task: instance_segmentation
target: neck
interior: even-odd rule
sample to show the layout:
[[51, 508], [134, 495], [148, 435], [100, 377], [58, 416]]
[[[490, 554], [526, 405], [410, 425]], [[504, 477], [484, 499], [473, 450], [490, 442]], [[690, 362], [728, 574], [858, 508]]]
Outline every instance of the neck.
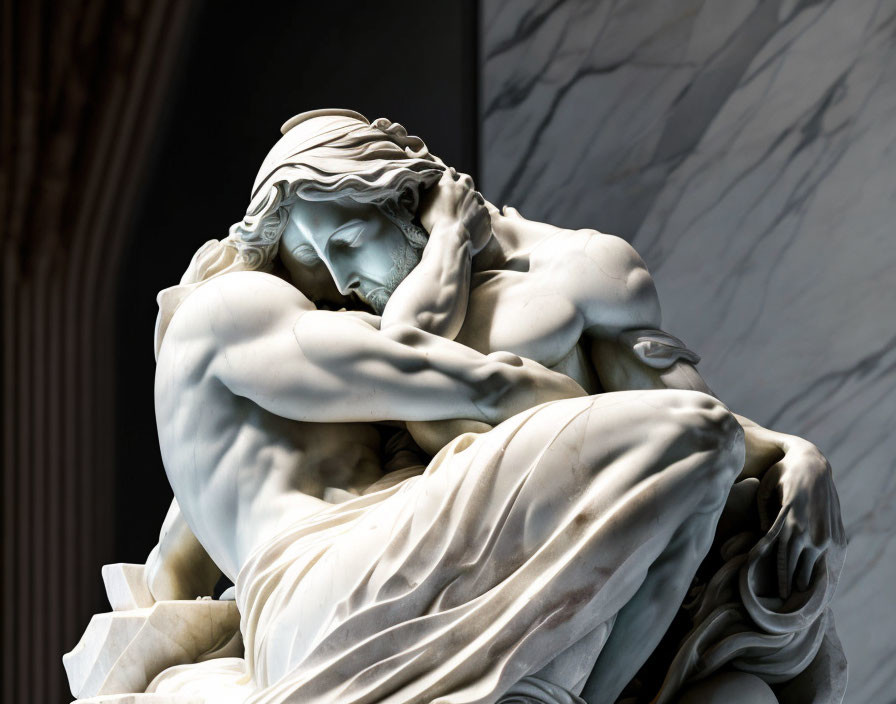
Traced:
[[505, 268], [508, 261], [513, 256], [514, 252], [510, 251], [506, 243], [499, 240], [497, 236], [493, 233], [485, 247], [478, 253], [474, 257], [472, 263], [473, 271], [497, 270]]
[[518, 228], [508, 227], [506, 217], [491, 205], [490, 210], [492, 214], [492, 235], [487, 244], [473, 259], [473, 271], [479, 271], [509, 269], [517, 269], [521, 260], [527, 260], [529, 248], [524, 241]]

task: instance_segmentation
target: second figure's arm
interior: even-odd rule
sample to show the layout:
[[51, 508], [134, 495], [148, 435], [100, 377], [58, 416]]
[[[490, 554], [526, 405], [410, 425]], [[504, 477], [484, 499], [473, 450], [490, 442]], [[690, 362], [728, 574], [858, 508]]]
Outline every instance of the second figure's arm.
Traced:
[[464, 323], [469, 295], [472, 256], [482, 248], [491, 234], [490, 218], [480, 194], [473, 189], [472, 178], [447, 168], [438, 184], [425, 194], [420, 211], [421, 222], [430, 235], [419, 263], [394, 291], [383, 313], [381, 328], [386, 330], [396, 325], [409, 325], [420, 330], [451, 340], [455, 338]]

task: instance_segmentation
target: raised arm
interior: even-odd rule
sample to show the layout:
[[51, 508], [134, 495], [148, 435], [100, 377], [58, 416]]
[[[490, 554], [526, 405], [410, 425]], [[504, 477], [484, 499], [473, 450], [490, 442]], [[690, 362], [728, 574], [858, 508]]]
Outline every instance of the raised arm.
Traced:
[[419, 263], [394, 291], [382, 315], [382, 328], [386, 330], [396, 325], [408, 325], [447, 339], [454, 339], [463, 325], [469, 296], [472, 256], [483, 247], [491, 235], [491, 221], [481, 195], [473, 189], [472, 178], [447, 168], [440, 180], [425, 196], [420, 211], [421, 222], [430, 234]]
[[492, 424], [540, 402], [582, 394], [581, 389], [564, 377], [509, 354], [482, 355], [462, 345], [402, 325], [383, 332], [361, 318], [344, 313], [317, 310], [297, 289], [275, 277], [253, 271], [226, 275], [205, 285], [188, 299], [172, 325], [176, 336], [166, 354], [179, 354], [176, 345], [210, 341], [207, 371], [235, 394], [246, 397], [272, 413], [295, 420], [317, 422], [410, 421], [467, 418]]

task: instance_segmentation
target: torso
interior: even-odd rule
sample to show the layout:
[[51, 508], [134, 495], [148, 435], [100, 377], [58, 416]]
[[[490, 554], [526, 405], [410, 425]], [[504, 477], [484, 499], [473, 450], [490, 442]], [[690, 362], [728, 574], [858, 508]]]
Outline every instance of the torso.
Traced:
[[[589, 357], [588, 341], [583, 339], [584, 319], [573, 297], [563, 282], [569, 277], [568, 262], [580, 256], [590, 235], [583, 232], [571, 232], [548, 225], [526, 221], [517, 221], [523, 226], [513, 233], [518, 240], [522, 229], [524, 255], [512, 261], [512, 269], [474, 271], [471, 280], [470, 298], [464, 324], [456, 340], [481, 352], [508, 351], [533, 360], [573, 378], [589, 393], [598, 393], [600, 386]], [[517, 223], [508, 218], [503, 218], [505, 227], [514, 227]], [[503, 233], [496, 229], [496, 237], [500, 239]]]
[[156, 413], [162, 456], [168, 477], [188, 525], [219, 567], [232, 581], [251, 550], [294, 522], [329, 506], [326, 500], [332, 489], [359, 493], [381, 476], [379, 432], [370, 424], [302, 423], [279, 417], [234, 394], [208, 373], [212, 339], [203, 340], [202, 330], [179, 331], [175, 315], [159, 355], [156, 376]]
[[[300, 423], [279, 417], [234, 394], [207, 373], [214, 337], [212, 330], [181, 330], [175, 315], [159, 355], [156, 376], [156, 412], [162, 456], [168, 476], [188, 525], [218, 565], [232, 580], [249, 552], [291, 523], [325, 508], [329, 488], [359, 493], [382, 476], [379, 434], [374, 426], [363, 424]], [[592, 235], [508, 218], [506, 224], [523, 252], [508, 268], [474, 270], [466, 319], [457, 341], [481, 352], [507, 351], [532, 359], [574, 378], [588, 393], [599, 393], [600, 387], [583, 334], [585, 323], [569, 280], [585, 279], [592, 299], [600, 297], [603, 286], [591, 269], [575, 273]], [[610, 280], [605, 290], [613, 291], [616, 284]]]

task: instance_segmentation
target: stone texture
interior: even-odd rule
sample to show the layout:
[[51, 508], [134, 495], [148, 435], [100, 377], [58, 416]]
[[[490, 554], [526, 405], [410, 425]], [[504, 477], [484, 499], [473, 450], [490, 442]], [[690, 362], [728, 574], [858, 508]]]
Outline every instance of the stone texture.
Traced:
[[88, 697], [144, 691], [156, 675], [171, 666], [195, 662], [211, 651], [215, 651], [230, 641], [239, 626], [239, 614], [234, 601], [195, 600], [157, 602], [149, 608], [99, 614], [93, 617], [78, 645], [62, 659], [75, 697]]
[[115, 563], [103, 566], [101, 571], [107, 597], [114, 611], [120, 611], [146, 608], [152, 606], [155, 601], [147, 586], [144, 576], [144, 565], [140, 564]]
[[838, 629], [851, 665], [848, 702], [886, 701], [896, 662], [896, 614], [889, 604], [896, 573], [896, 352], [892, 310], [896, 309], [896, 253], [892, 223], [896, 214], [896, 6], [871, 0], [791, 1], [726, 3], [721, 0], [598, 2], [537, 2], [484, 0], [482, 8], [482, 191], [491, 201], [517, 206], [526, 217], [572, 227], [591, 227], [623, 236], [637, 248], [654, 274], [664, 306], [664, 327], [703, 356], [701, 371], [726, 404], [760, 423], [808, 438], [828, 455], [837, 479], [851, 543], [836, 602]]

